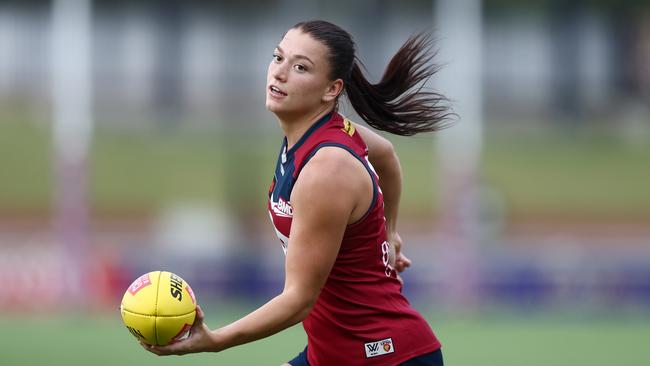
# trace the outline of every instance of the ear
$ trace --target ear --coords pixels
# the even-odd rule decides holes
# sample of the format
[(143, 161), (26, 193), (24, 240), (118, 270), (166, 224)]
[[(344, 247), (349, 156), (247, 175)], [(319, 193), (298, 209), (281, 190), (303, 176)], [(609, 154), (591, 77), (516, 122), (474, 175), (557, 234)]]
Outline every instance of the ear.
[(322, 101), (327, 103), (332, 101), (336, 99), (341, 93), (342, 92), (344, 87), (344, 83), (342, 79), (337, 79), (329, 83), (325, 93), (322, 98)]

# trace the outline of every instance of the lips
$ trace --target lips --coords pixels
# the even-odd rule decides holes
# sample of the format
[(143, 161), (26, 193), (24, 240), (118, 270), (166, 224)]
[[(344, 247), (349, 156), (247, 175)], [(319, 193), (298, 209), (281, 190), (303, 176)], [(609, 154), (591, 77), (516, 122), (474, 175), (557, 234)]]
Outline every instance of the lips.
[(282, 90), (276, 86), (275, 85), (271, 85), (270, 87), (269, 85), (269, 90), (272, 95), (283, 97), (283, 96), (287, 96), (287, 93)]

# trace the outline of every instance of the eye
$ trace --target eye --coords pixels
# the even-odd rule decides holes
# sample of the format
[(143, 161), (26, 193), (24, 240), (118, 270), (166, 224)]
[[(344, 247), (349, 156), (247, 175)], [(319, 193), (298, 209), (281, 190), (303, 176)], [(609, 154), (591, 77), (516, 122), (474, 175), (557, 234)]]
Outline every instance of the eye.
[(296, 64), (295, 66), (294, 64), (294, 69), (295, 69), (299, 72), (303, 72), (307, 71), (307, 69), (304, 65), (300, 64)]
[(274, 53), (272, 57), (273, 57), (274, 61), (279, 62), (281, 62), (283, 58), (278, 54)]

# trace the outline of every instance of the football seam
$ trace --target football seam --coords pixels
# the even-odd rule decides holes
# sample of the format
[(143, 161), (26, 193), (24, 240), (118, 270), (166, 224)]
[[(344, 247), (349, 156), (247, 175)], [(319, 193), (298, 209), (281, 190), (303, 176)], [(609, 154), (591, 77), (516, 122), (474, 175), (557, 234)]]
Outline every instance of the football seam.
[[(158, 279), (156, 289), (156, 296), (154, 304), (154, 313), (157, 314), (158, 312), (158, 302), (160, 287), (160, 283), (162, 272), (161, 270), (158, 274)], [(154, 331), (155, 341), (157, 345), (159, 343), (158, 339), (157, 326), (157, 321), (154, 320)]]
[(123, 308), (122, 310), (129, 313), (136, 315), (148, 317), (160, 317), (165, 318), (182, 317), (190, 314), (196, 311), (194, 310), (190, 311), (186, 313), (174, 315), (157, 315), (145, 314), (133, 311)]

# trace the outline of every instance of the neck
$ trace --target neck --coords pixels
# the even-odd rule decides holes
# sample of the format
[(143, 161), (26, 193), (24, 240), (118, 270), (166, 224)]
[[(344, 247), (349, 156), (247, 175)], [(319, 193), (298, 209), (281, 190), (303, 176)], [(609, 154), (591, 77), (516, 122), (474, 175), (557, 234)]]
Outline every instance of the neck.
[(294, 146), (314, 123), (333, 110), (333, 105), (329, 105), (324, 106), (318, 110), (311, 113), (295, 117), (282, 115), (277, 115), (281, 127), (287, 139), (287, 150)]

